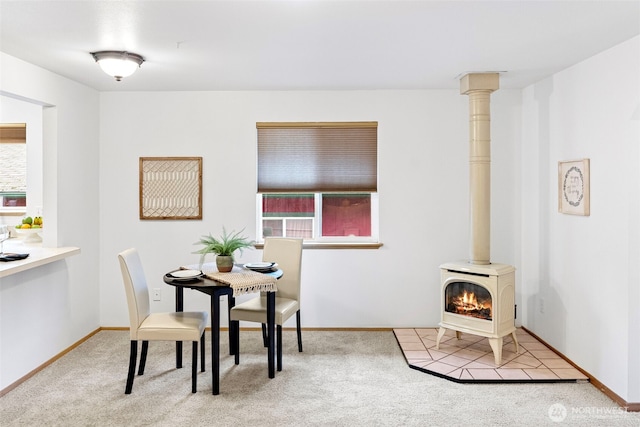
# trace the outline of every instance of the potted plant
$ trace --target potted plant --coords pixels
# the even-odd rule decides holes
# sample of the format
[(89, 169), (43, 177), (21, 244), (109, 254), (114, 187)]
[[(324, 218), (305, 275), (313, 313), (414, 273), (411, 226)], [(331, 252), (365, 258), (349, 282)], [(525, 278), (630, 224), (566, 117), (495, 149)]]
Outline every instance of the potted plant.
[(201, 238), (198, 242), (194, 243), (204, 245), (204, 247), (195, 253), (201, 254), (200, 263), (202, 265), (207, 254), (211, 253), (216, 254), (216, 265), (219, 272), (228, 272), (232, 270), (234, 261), (234, 254), (238, 249), (242, 254), (242, 250), (246, 248), (252, 248), (255, 242), (240, 234), (244, 231), (244, 229), (238, 232), (233, 231), (228, 234), (226, 230), (223, 226), (223, 234), (218, 238), (214, 237), (210, 234)]

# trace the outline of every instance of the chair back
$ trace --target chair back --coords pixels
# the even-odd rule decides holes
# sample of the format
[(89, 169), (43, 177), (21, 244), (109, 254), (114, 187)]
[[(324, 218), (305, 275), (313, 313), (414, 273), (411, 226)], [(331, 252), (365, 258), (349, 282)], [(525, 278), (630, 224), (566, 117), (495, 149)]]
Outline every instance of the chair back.
[(277, 296), (296, 300), (300, 304), (301, 265), (302, 255), (303, 239), (299, 238), (290, 238), (268, 237), (265, 241), (263, 253), (263, 261), (268, 262), (276, 262), (281, 270), (283, 270), (283, 276), (277, 281)]
[(118, 254), (119, 261), (123, 278), (129, 312), (131, 340), (137, 340), (137, 335), (138, 329), (142, 322), (150, 315), (150, 306), (148, 289), (144, 273), (139, 255), (136, 249), (130, 248)]

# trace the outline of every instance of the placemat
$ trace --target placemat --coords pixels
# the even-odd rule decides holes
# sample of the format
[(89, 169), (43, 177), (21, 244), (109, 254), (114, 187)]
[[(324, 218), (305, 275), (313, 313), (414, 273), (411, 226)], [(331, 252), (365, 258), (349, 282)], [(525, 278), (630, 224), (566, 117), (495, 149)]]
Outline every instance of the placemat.
[(223, 273), (218, 271), (214, 263), (206, 263), (201, 266), (198, 264), (187, 265), (180, 268), (185, 269), (190, 269), (201, 270), (207, 278), (213, 280), (229, 285), (233, 290), (233, 296), (251, 293), (266, 291), (277, 291), (276, 281), (278, 280), (272, 276), (252, 271), (238, 266), (234, 266), (232, 272)]

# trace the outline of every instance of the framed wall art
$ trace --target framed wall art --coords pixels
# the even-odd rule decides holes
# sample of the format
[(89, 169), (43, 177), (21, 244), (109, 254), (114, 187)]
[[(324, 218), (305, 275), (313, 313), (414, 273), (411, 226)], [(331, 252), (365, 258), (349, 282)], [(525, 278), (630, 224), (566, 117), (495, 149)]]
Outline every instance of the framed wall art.
[(565, 214), (590, 216), (590, 164), (589, 159), (583, 159), (572, 161), (563, 161), (558, 163), (558, 211)]
[(141, 220), (183, 220), (202, 219), (202, 157), (140, 157), (139, 162), (139, 212)]

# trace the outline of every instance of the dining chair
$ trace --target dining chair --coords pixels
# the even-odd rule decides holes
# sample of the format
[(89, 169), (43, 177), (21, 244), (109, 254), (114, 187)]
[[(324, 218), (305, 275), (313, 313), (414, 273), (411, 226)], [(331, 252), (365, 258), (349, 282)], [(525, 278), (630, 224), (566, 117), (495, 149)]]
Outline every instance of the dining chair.
[[(278, 280), (275, 305), (277, 368), (278, 372), (282, 370), (282, 326), (294, 313), (296, 316), (296, 323), (298, 346), (299, 353), (303, 351), (302, 344), (300, 313), (301, 266), (302, 256), (303, 238), (294, 238), (267, 237), (265, 241), (263, 253), (263, 262), (276, 262), (284, 275)], [(230, 309), (230, 321), (245, 321), (261, 323), (262, 327), (264, 345), (267, 345), (266, 335), (267, 309), (266, 293), (262, 293), (260, 296), (236, 305)], [(236, 328), (236, 340), (235, 363), (239, 365), (239, 328)]]
[(130, 323), (130, 355), (125, 394), (130, 394), (132, 390), (137, 359), (138, 341), (142, 341), (142, 347), (138, 375), (143, 375), (144, 372), (149, 341), (192, 341), (192, 393), (196, 393), (197, 385), (197, 365), (198, 341), (200, 341), (201, 371), (205, 371), (204, 358), (204, 332), (208, 316), (208, 312), (184, 312), (150, 313), (149, 291), (139, 255), (136, 249), (132, 248), (119, 253), (118, 257), (124, 282), (128, 306)]

